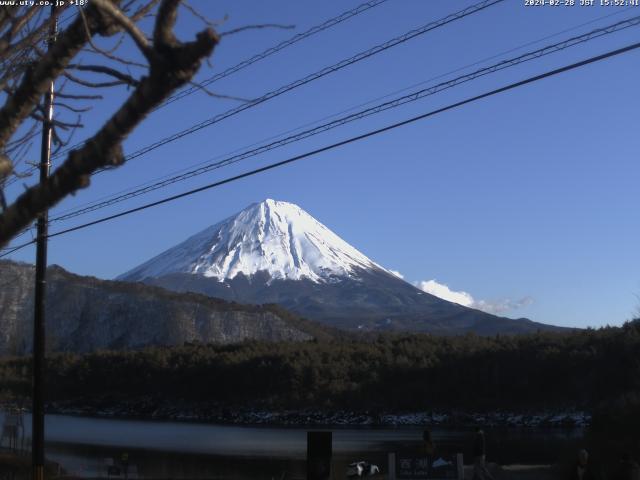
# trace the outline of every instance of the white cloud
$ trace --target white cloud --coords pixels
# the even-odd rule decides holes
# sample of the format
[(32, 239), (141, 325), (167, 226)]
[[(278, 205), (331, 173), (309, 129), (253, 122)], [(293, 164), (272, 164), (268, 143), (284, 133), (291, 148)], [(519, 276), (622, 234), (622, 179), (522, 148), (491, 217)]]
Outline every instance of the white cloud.
[(532, 297), (528, 296), (516, 300), (512, 299), (503, 299), (493, 302), (482, 300), (475, 301), (473, 307), (488, 313), (499, 314), (518, 309), (531, 305), (534, 301)]
[(439, 283), (434, 279), (426, 281), (416, 282), (416, 286), (421, 290), (448, 301), (454, 302), (464, 306), (471, 307), (474, 302), (473, 298), (469, 293), (462, 291), (452, 291), (447, 285)]
[(404, 279), (404, 277), (399, 271), (395, 270), (389, 270), (389, 272), (401, 279)]
[(522, 298), (517, 300), (511, 299), (502, 299), (495, 301), (491, 301), (479, 299), (477, 301), (470, 293), (463, 291), (455, 291), (451, 289), (446, 285), (438, 282), (434, 279), (433, 280), (414, 282), (415, 286), (428, 293), (443, 299), (449, 301), (468, 307), (473, 308), (494, 314), (501, 314), (527, 306), (533, 303), (533, 298), (528, 296)]

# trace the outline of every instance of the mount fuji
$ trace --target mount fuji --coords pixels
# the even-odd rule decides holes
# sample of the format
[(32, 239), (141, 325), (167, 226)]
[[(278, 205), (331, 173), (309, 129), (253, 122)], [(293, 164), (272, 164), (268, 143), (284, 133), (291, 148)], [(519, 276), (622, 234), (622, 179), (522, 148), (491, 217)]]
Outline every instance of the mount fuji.
[(290, 203), (268, 199), (260, 203), (253, 204), (236, 215), (208, 228), (118, 278), (131, 281), (177, 273), (193, 274), (222, 281), (232, 280), (239, 275), (252, 277), (261, 272), (266, 273), (270, 280), (307, 280), (316, 283), (337, 281), (342, 278), (353, 278), (358, 270), (385, 270), (343, 240), (299, 207)]
[(118, 280), (146, 283), (182, 292), (190, 291), (242, 303), (275, 303), (310, 319), (339, 328), (366, 330), (397, 330), (449, 334), (458, 334), (472, 331), (480, 334), (523, 333), (539, 330), (554, 330), (558, 328), (524, 319), (515, 320), (496, 316), (440, 299), (424, 292), (404, 281), (360, 252), (299, 207), (290, 203), (268, 199), (251, 205), (237, 214), (204, 230), (120, 276)]

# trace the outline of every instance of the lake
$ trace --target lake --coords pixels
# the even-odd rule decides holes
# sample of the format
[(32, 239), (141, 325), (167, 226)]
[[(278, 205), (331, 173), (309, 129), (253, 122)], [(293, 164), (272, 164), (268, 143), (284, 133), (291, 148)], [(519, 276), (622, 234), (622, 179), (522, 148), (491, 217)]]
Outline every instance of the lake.
[[(346, 465), (351, 461), (366, 460), (377, 464), (386, 472), (387, 452), (417, 449), (421, 444), (422, 428), (409, 426), (377, 428), (363, 427), (317, 428), (220, 425), (165, 421), (121, 420), (57, 415), (47, 415), (46, 420), (46, 457), (59, 463), (67, 472), (87, 477), (106, 477), (107, 465), (127, 452), (132, 471), (142, 478), (187, 478), (280, 479), (283, 475), (288, 479), (305, 478), (306, 432), (313, 430), (331, 430), (333, 435), (334, 478), (345, 478)], [(582, 428), (562, 429), (487, 428), (488, 460), (502, 464), (549, 464), (574, 453), (581, 447), (585, 432)], [(432, 429), (433, 438), (440, 451), (465, 453), (465, 463), (470, 462), (469, 451), (474, 433), (468, 429), (438, 427)], [(30, 442), (30, 415), (25, 415), (25, 445)]]

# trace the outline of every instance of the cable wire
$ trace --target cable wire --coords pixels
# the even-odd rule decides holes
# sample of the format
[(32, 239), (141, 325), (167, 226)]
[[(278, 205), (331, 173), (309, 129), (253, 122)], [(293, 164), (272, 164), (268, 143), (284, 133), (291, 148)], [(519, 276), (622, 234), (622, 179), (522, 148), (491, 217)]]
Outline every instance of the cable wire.
[(521, 55), (432, 86), (377, 105), (332, 121), (227, 158), (154, 183), (100, 202), (95, 202), (90, 205), (58, 216), (51, 219), (50, 223), (66, 220), (122, 202), (136, 197), (235, 163), (280, 147), (305, 139), (358, 120), (413, 102), (486, 75), (490, 74), (587, 42), (605, 35), (611, 34), (640, 24), (640, 15), (592, 31)]
[(31, 240), (31, 241), (21, 244), (17, 246), (6, 249), (7, 251), (1, 254), (0, 253), (0, 258), (2, 258), (10, 255), (17, 251), (18, 251), (28, 246), (36, 243), (35, 240)]
[[(245, 111), (321, 78), (408, 41), (426, 33), (505, 1), (506, 0), (484, 0), (464, 9), (410, 31), (334, 64), (267, 93), (258, 98), (221, 113), (188, 128), (167, 136), (132, 153), (125, 157), (125, 162), (132, 160), (163, 146)], [(94, 174), (109, 170), (109, 168), (97, 170)]]
[[(194, 189), (153, 202), (63, 230), (49, 234), (48, 238), (56, 237), (109, 221), (189, 196), (261, 173), (349, 144), (392, 130), (396, 129), (456, 108), (553, 76), (635, 50), (640, 48), (640, 41), (621, 48), (614, 50), (537, 75), (466, 99), (384, 127), (338, 142), (274, 163)], [(1, 258), (36, 242), (34, 240), (13, 248), (4, 254), (0, 254)]]
[(91, 201), (86, 202), (78, 206), (58, 211), (59, 215), (75, 211), (86, 206), (91, 206), (126, 193), (130, 193), (163, 180), (168, 179), (192, 170), (197, 167), (203, 166), (229, 155), (235, 154), (244, 150), (298, 131), (319, 123), (339, 116), (374, 103), (408, 91), (414, 88), (465, 70), (472, 67), (500, 57), (506, 54), (514, 52), (549, 39), (610, 17), (622, 14), (635, 7), (630, 7), (600, 16), (588, 21), (529, 42), (517, 46), (447, 72), (438, 75), (395, 91), (326, 116), (319, 119), (268, 137), (209, 159), (147, 181), (97, 198)]
[(308, 152), (237, 175), (168, 197), (134, 208), (130, 209), (89, 222), (59, 231), (48, 235), (51, 238), (83, 229), (141, 211), (220, 186), (302, 160), (382, 133), (393, 130), (459, 107), (553, 76), (632, 51), (640, 47), (640, 41), (621, 48), (614, 50), (568, 65), (548, 71), (466, 99), (387, 126), (370, 131)]
[[(286, 40), (234, 65), (219, 73), (199, 83), (199, 86), (193, 86), (169, 96), (164, 102), (153, 109), (152, 111), (158, 110), (199, 90), (203, 87), (210, 85), (215, 82), (238, 72), (249, 66), (285, 49), (303, 40), (328, 29), (362, 13), (380, 5), (389, 0), (370, 0), (327, 20), (321, 24), (314, 26), (303, 32), (297, 34)], [(52, 158), (57, 158), (84, 144), (84, 142), (80, 142), (57, 153)]]
[[(235, 73), (288, 47), (304, 39), (312, 36), (323, 31), (379, 5), (388, 0), (373, 0), (364, 3), (356, 7), (328, 20), (321, 24), (313, 27), (259, 53), (199, 83), (200, 86), (207, 86), (219, 80)], [(155, 110), (159, 109), (191, 94), (201, 89), (197, 86), (193, 86), (167, 98), (162, 104), (155, 108)]]

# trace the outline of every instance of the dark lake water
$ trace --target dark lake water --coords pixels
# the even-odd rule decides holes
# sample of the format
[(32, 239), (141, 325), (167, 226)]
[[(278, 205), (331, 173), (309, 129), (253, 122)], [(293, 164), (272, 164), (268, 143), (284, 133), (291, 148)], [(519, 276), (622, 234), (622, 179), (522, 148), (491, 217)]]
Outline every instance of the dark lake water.
[[(114, 459), (120, 459), (123, 453), (127, 453), (133, 473), (137, 472), (140, 478), (187, 478), (280, 479), (283, 475), (288, 479), (305, 478), (306, 432), (312, 430), (333, 431), (334, 478), (345, 478), (346, 465), (351, 461), (366, 460), (377, 464), (386, 472), (388, 452), (417, 449), (421, 445), (422, 427), (373, 428), (361, 427), (333, 428), (267, 427), (237, 426), (159, 421), (117, 420), (55, 415), (47, 415), (46, 420), (46, 452), (49, 459), (59, 462), (67, 472), (88, 477), (106, 477), (107, 465)], [(582, 429), (540, 429), (486, 428), (488, 445), (488, 460), (502, 464), (550, 464), (577, 451), (581, 446), (584, 434)], [(473, 431), (464, 429), (433, 428), (432, 433), (436, 444), (442, 452), (461, 452), (465, 454), (465, 463), (469, 462)], [(29, 443), (30, 419), (25, 417), (25, 443)]]

